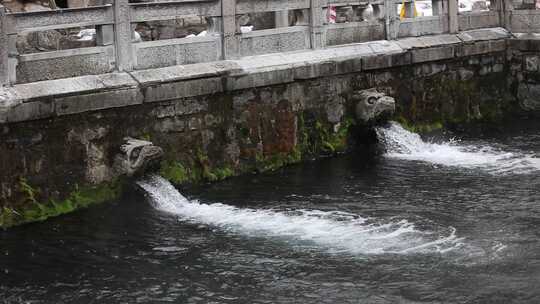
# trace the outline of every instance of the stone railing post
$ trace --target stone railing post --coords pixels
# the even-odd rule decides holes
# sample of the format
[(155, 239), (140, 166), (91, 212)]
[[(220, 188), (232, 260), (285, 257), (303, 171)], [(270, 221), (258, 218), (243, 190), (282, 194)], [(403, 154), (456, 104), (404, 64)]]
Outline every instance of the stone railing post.
[(536, 0), (522, 0), (521, 10), (522, 9), (532, 10), (536, 9)]
[(384, 12), (385, 20), (386, 40), (393, 40), (397, 39), (398, 33), (398, 28), (399, 24), (397, 11), (396, 0), (384, 0)]
[(432, 3), (433, 16), (441, 16), (445, 14), (443, 0), (433, 0)]
[(280, 11), (276, 11), (275, 14), (275, 24), (276, 28), (284, 27), (288, 27), (289, 25), (289, 11), (287, 10), (284, 10)]
[(412, 1), (409, 0), (404, 2), (405, 10), (405, 18), (414, 18), (415, 10), (415, 3)]
[(449, 32), (452, 33), (457, 33), (459, 30), (458, 9), (458, 0), (449, 0), (448, 3), (448, 16)]
[(222, 52), (224, 60), (239, 58), (239, 51), (240, 38), (237, 34), (236, 17), (236, 0), (222, 0), (222, 20), (223, 24), (222, 29), (223, 41), (222, 46), (223, 50)]
[(503, 27), (504, 27), (505, 21), (504, 23), (503, 4), (503, 0), (492, 0), (490, 10), (493, 11), (497, 12), (498, 16), (498, 26)]
[(133, 32), (131, 26), (129, 0), (114, 0), (115, 33), (116, 65), (119, 71), (130, 71), (133, 69), (132, 50), (132, 38)]
[(324, 25), (326, 16), (323, 15), (323, 0), (311, 0), (310, 3), (310, 19), (309, 17), (310, 25), (311, 41), (311, 45), (313, 49), (319, 49), (324, 48), (326, 44), (325, 31)]
[(511, 26), (511, 18), (512, 10), (514, 9), (513, 5), (513, 1), (509, 0), (500, 0), (503, 2), (500, 4), (501, 12), (500, 10), (500, 15), (502, 22), (501, 22), (503, 27), (509, 31), (512, 31)]
[(112, 25), (97, 25), (96, 28), (96, 44), (99, 46), (104, 46), (113, 45), (114, 43), (114, 26)]
[(0, 4), (0, 86), (3, 86), (9, 84), (9, 62), (8, 64), (9, 58), (9, 47), (7, 31), (6, 12), (4, 7)]

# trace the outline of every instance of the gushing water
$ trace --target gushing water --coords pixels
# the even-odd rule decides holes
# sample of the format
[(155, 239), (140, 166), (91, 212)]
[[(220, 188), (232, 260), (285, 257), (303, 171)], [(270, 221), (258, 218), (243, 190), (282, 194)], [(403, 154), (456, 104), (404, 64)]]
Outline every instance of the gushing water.
[(327, 249), (332, 252), (341, 252), (353, 254), (378, 254), (391, 253), (395, 254), (418, 253), (443, 253), (457, 249), (463, 245), (462, 239), (456, 236), (455, 228), (443, 228), (436, 232), (418, 230), (413, 223), (403, 220), (397, 220), (386, 222), (380, 222), (349, 213), (336, 211), (332, 212), (316, 210), (300, 210), (290, 211), (260, 210), (248, 208), (238, 208), (233, 206), (217, 203), (213, 204), (205, 204), (195, 201), (189, 201), (183, 196), (166, 180), (158, 176), (150, 176), (138, 183), (149, 195), (153, 204), (156, 209), (179, 216), (181, 220), (199, 224), (204, 224), (235, 233), (254, 236), (274, 237), (291, 239), (306, 244), (313, 244)]
[(489, 146), (464, 145), (454, 140), (442, 143), (436, 143), (425, 141), (418, 134), (407, 131), (402, 126), (395, 122), (391, 122), (388, 126), (376, 128), (377, 134), (379, 139), (385, 147), (387, 157), (409, 160), (421, 161), (438, 165), (467, 168), (472, 169), (480, 169), (493, 174), (524, 174), (534, 172), (540, 170), (540, 158), (533, 154), (528, 154), (517, 152), (511, 152), (505, 151)]

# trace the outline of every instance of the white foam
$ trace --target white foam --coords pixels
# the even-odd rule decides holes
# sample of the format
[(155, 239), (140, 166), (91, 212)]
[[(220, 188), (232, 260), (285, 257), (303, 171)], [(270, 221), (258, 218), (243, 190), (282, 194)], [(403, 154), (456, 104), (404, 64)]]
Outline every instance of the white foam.
[(381, 127), (376, 130), (380, 140), (385, 145), (387, 157), (411, 160), (421, 161), (438, 165), (480, 169), (493, 174), (513, 174), (528, 173), (540, 170), (540, 159), (533, 154), (529, 154), (514, 152), (502, 151), (490, 146), (483, 146), (463, 145), (456, 141), (450, 141), (443, 143), (438, 143), (426, 142), (417, 134), (405, 130), (402, 126), (392, 121), (387, 127)]
[(375, 254), (394, 253), (398, 254), (419, 253), (444, 253), (461, 247), (462, 239), (457, 237), (454, 228), (443, 229), (437, 233), (433, 232), (423, 232), (416, 229), (415, 225), (405, 220), (398, 220), (383, 222), (379, 222), (350, 213), (336, 211), (332, 212), (316, 210), (299, 210), (291, 211), (261, 210), (246, 208), (240, 208), (223, 204), (205, 204), (195, 201), (189, 201), (178, 192), (169, 182), (158, 176), (151, 176), (137, 183), (149, 194), (155, 208), (162, 211), (177, 215), (182, 220), (198, 224), (204, 224), (235, 233), (254, 236), (273, 237), (284, 238), (297, 241), (301, 243), (323, 247), (332, 252), (342, 252), (356, 254)]

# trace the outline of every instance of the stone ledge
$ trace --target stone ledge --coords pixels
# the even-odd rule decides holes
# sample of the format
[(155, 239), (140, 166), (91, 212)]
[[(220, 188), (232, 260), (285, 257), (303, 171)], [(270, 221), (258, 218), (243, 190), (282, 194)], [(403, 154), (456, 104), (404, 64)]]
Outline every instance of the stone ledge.
[(186, 80), (190, 80), (204, 78), (225, 76), (232, 73), (239, 72), (243, 69), (236, 63), (231, 61), (220, 61), (218, 62), (202, 63), (179, 66), (175, 66), (130, 72), (131, 76), (142, 86), (147, 86), (162, 83), (176, 82)]
[[(94, 92), (127, 88), (135, 88), (139, 85), (128, 73), (110, 73), (98, 75), (90, 75), (70, 78), (51, 80), (22, 84), (18, 84), (8, 88), (0, 89), (0, 97), (3, 90), (12, 102), (25, 102), (37, 99), (41, 99), (56, 96), (64, 96), (84, 94)], [(0, 106), (2, 102), (2, 98), (0, 98)]]
[(510, 48), (515, 49), (521, 51), (540, 51), (540, 34), (523, 34), (517, 33), (519, 34), (515, 34), (516, 38), (508, 39), (508, 44)]

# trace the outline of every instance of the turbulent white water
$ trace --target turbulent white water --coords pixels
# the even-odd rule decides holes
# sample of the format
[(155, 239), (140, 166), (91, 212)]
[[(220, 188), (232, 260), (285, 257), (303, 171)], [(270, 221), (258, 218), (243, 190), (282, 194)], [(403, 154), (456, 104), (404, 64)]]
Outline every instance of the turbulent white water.
[(270, 237), (280, 237), (294, 240), (323, 247), (332, 252), (342, 252), (355, 254), (412, 253), (443, 253), (462, 247), (462, 239), (457, 237), (454, 229), (450, 227), (441, 231), (421, 231), (415, 228), (415, 225), (405, 220), (398, 220), (382, 223), (353, 214), (342, 212), (333, 212), (314, 210), (279, 211), (273, 210), (259, 210), (247, 208), (239, 208), (223, 204), (205, 204), (195, 201), (189, 201), (183, 196), (166, 180), (158, 176), (151, 176), (137, 183), (150, 195), (154, 208), (179, 216), (181, 220), (212, 226), (225, 230), (246, 235)]
[(402, 126), (395, 122), (391, 122), (388, 127), (381, 127), (377, 129), (377, 134), (386, 149), (386, 157), (420, 161), (438, 165), (460, 167), (474, 169), (480, 169), (493, 174), (518, 174), (529, 173), (540, 170), (540, 158), (533, 154), (503, 151), (490, 146), (463, 145), (455, 141), (451, 141), (443, 143), (434, 143), (425, 141), (417, 134), (405, 130)]

